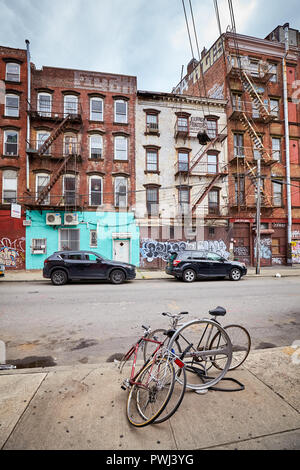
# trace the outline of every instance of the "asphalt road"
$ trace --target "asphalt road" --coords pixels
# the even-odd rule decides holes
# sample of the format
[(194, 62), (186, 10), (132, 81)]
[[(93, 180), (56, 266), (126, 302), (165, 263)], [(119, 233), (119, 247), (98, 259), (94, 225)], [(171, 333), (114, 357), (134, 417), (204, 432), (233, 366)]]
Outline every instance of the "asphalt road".
[(288, 278), (246, 278), (238, 282), (220, 280), (214, 281), (204, 281), (188, 284), (172, 279), (160, 280), (137, 280), (118, 286), (105, 283), (71, 283), (57, 288), (49, 282), (10, 282), (0, 284), (0, 339), (6, 343), (6, 362), (26, 366), (58, 364), (96, 363), (100, 360), (107, 359), (116, 353), (125, 352), (142, 331), (141, 325), (149, 325), (153, 328), (168, 326), (167, 319), (159, 314), (164, 311), (176, 312), (189, 311), (189, 319), (207, 316), (208, 310), (220, 305), (228, 310), (222, 324), (239, 323), (245, 326), (250, 332), (254, 349), (291, 345), (296, 340), (300, 340), (300, 277)]

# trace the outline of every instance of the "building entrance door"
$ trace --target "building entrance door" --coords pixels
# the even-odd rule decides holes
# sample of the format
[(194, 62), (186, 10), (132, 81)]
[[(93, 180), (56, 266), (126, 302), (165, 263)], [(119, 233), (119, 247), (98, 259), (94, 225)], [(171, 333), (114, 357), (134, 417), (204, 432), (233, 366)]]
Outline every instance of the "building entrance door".
[(113, 242), (113, 260), (129, 263), (130, 261), (130, 240), (128, 239), (114, 239)]

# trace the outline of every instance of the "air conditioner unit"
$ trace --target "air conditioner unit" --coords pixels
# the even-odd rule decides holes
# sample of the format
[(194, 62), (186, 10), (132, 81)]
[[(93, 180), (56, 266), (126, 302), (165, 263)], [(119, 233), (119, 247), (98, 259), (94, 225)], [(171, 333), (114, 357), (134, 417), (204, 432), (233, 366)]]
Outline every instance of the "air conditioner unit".
[(58, 213), (47, 213), (46, 216), (46, 224), (49, 225), (60, 225), (61, 223), (61, 215)]
[(64, 225), (77, 225), (79, 223), (78, 218), (78, 214), (69, 213), (65, 213), (64, 218)]

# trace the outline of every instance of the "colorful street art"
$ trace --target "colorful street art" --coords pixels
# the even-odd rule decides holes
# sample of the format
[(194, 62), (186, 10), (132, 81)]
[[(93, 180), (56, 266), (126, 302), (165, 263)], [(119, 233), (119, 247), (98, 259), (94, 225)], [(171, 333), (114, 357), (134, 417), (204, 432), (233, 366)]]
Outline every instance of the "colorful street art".
[(20, 269), (24, 266), (25, 254), (25, 237), (18, 238), (12, 241), (11, 239), (5, 237), (0, 240), (0, 263), (4, 264), (6, 268), (16, 268)]
[(291, 242), (292, 254), (292, 263), (299, 264), (300, 264), (300, 240), (294, 240)]

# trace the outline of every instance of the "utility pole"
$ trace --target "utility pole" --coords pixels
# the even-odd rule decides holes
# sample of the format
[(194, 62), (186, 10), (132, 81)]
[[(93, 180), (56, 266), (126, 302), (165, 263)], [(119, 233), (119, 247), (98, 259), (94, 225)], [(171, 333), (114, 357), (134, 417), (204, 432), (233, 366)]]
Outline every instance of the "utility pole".
[(261, 251), (260, 246), (261, 246), (260, 242), (261, 214), (261, 153), (257, 151), (257, 177), (256, 190), (257, 194), (256, 207), (256, 275), (260, 274), (260, 257)]
[(285, 134), (285, 143), (286, 165), (286, 180), (287, 202), (287, 214), (288, 218), (287, 229), (287, 264), (292, 265), (291, 247), (292, 237), (291, 238), (292, 228), (292, 221), (291, 198), (291, 189), (290, 182), (291, 184), (290, 173), (290, 161), (289, 138), (289, 129), (288, 108), (287, 79), (286, 60), (289, 48), (289, 23), (287, 23), (283, 26), (285, 35), (285, 54), (282, 60), (283, 72), (283, 80), (284, 102), (284, 112)]

